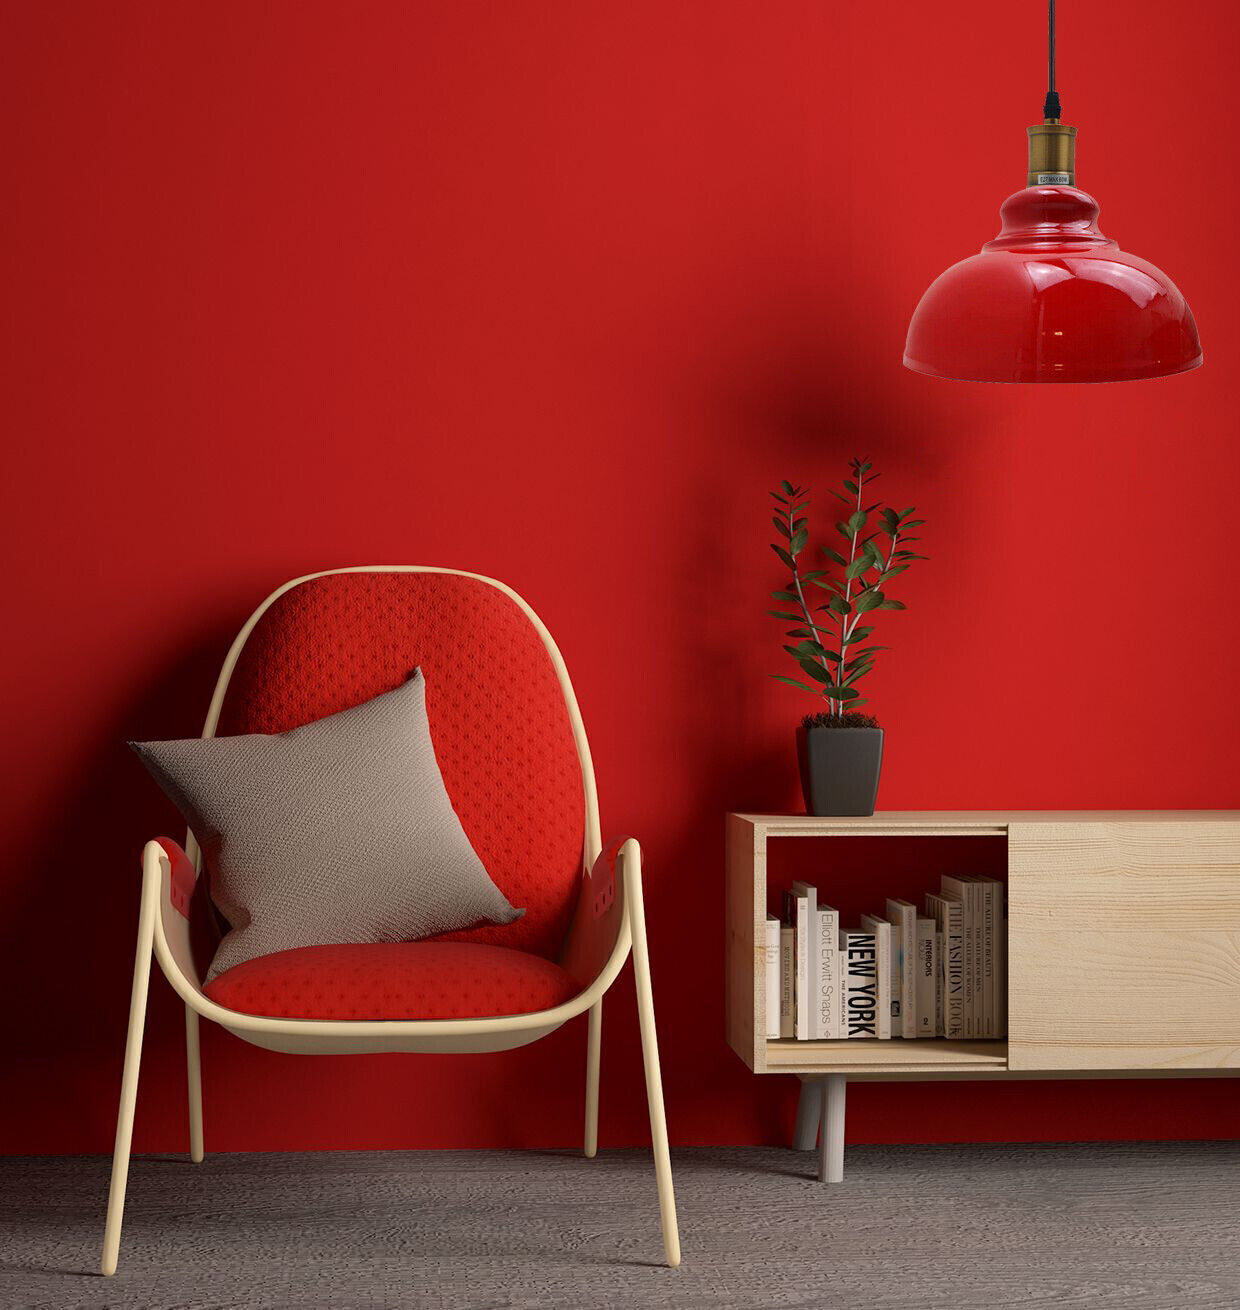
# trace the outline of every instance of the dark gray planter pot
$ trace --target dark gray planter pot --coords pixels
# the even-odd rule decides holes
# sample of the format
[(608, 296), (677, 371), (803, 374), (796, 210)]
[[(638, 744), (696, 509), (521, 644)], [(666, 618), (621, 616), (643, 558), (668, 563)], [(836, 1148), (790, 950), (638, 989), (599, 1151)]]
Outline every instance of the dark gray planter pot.
[(834, 728), (801, 726), (796, 730), (801, 780), (807, 813), (817, 816), (866, 816), (874, 813), (881, 768), (884, 734), (882, 728)]

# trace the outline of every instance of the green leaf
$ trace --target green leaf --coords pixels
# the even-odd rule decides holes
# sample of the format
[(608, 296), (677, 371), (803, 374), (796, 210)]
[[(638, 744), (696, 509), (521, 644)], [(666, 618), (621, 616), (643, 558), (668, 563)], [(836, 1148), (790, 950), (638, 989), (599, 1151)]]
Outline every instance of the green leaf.
[(873, 626), (860, 626), (854, 628), (849, 635), (849, 643), (854, 644), (865, 640), (874, 630)]
[(855, 606), (857, 613), (863, 613), (885, 605), (883, 593), (877, 590), (868, 590), (857, 598)]
[(785, 589), (771, 592), (772, 599), (794, 602), (798, 601), (799, 597), (795, 591)]
[(863, 474), (869, 471), (873, 466), (871, 462), (865, 461), (860, 464), (858, 471)]
[(794, 613), (772, 610), (765, 612), (770, 616), (786, 621), (791, 621), (795, 622), (802, 621), (803, 616)]
[(800, 657), (798, 661), (803, 671), (821, 683), (830, 683), (831, 675), (818, 663), (807, 657)]
[(806, 517), (802, 516), (803, 517), (794, 517), (792, 525), (794, 531), (807, 525), (808, 521)]
[(772, 522), (777, 531), (786, 538), (790, 537), (791, 533), (787, 521), (778, 516), (772, 517)]
[(781, 481), (781, 488), (786, 496), (793, 496), (794, 492), (794, 487), (787, 479)]
[(846, 561), (843, 555), (828, 546), (821, 546), (820, 549), (822, 553), (834, 562), (841, 566), (845, 565)]
[(803, 527), (795, 533), (791, 539), (790, 549), (793, 556), (798, 555), (804, 549), (808, 539), (808, 533), (807, 529)]
[(845, 578), (852, 580), (857, 578), (873, 566), (873, 562), (868, 555), (861, 555), (845, 568)]
[(855, 496), (858, 494), (858, 487), (856, 483), (847, 479), (842, 483), (846, 490), (850, 492)]
[(832, 699), (845, 700), (850, 700), (856, 697), (859, 693), (850, 687), (833, 684), (829, 684), (823, 689), (825, 694)]
[(902, 602), (897, 600), (884, 599), (881, 604), (881, 608), (891, 610), (904, 610), (908, 607)]
[(791, 555), (782, 546), (773, 543), (772, 548), (786, 566), (790, 569), (795, 570), (795, 565)]
[(837, 530), (843, 538), (851, 543), (853, 535), (847, 524), (841, 521), (837, 521), (836, 526)]
[[(873, 646), (860, 649), (854, 649), (854, 659), (847, 661), (846, 667), (850, 666), (854, 663), (867, 658), (872, 658), (877, 653), (883, 651), (889, 651), (891, 648), (883, 646)], [(850, 649), (853, 649), (854, 644), (850, 641)]]
[(908, 565), (904, 564), (894, 565), (886, 569), (883, 574), (884, 579), (897, 575), (907, 570)]
[(818, 689), (807, 684), (785, 676), (777, 674), (770, 675), (774, 679), (808, 692), (818, 694)]
[(893, 556), (894, 559), (900, 559), (924, 561), (929, 558), (907, 550), (902, 551), (896, 551)]
[(786, 497), (775, 491), (771, 491), (769, 494), (778, 502), (782, 504), (787, 504), (789, 503)]
[(844, 598), (837, 594), (832, 594), (827, 606), (834, 613), (845, 616), (852, 612), (852, 606)]
[(826, 575), (827, 570), (815, 570), (817, 571), (803, 572), (800, 575), (802, 581), (813, 581)]
[(851, 515), (848, 521), (849, 536), (855, 535), (864, 527), (867, 520), (867, 513), (863, 510), (858, 510)]

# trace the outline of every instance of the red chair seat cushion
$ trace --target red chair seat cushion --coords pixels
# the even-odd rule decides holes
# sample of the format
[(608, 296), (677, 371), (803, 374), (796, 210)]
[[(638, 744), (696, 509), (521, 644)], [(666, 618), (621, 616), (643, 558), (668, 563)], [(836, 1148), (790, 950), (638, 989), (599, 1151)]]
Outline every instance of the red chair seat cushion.
[(317, 946), (298, 948), (252, 959), (224, 972), (204, 988), (209, 999), (230, 1010), (269, 1017), (328, 1020), (447, 1020), (523, 1014), (554, 1008), (580, 991), (568, 974), (555, 963), (528, 953), (491, 945), (445, 941)]

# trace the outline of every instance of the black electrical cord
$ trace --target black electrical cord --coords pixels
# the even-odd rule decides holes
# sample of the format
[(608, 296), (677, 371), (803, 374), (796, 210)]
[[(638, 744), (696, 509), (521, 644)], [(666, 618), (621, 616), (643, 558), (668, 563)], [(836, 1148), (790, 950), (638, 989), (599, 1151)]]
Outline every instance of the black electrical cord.
[(1056, 89), (1055, 7), (1055, 0), (1049, 0), (1048, 33), (1048, 89), (1043, 108), (1043, 115), (1046, 120), (1059, 120), (1062, 116), (1060, 99)]

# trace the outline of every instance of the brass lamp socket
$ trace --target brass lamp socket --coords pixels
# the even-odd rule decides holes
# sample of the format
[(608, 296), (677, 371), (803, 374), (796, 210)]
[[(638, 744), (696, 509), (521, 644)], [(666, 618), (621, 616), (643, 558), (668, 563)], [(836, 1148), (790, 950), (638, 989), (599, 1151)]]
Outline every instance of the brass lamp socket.
[(1028, 163), (1027, 186), (1054, 185), (1075, 186), (1075, 139), (1078, 128), (1048, 119), (1042, 123), (1028, 127)]

